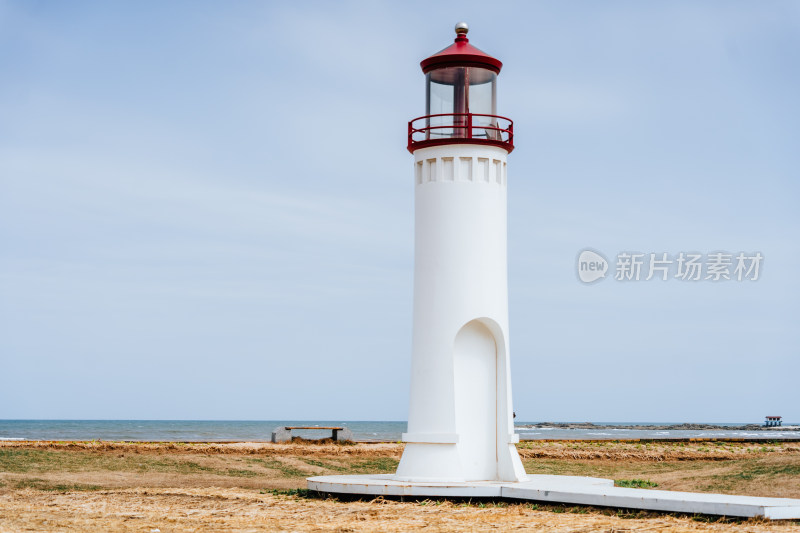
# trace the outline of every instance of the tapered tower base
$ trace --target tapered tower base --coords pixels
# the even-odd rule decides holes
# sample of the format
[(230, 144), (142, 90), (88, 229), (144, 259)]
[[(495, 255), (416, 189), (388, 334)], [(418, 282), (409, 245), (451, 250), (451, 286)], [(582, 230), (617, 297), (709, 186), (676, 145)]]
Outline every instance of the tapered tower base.
[(410, 481), (525, 481), (525, 472), (514, 445), (519, 438), (514, 434), (511, 390), (508, 321), (507, 258), (506, 242), (507, 204), (506, 148), (488, 145), (473, 145), (464, 143), (432, 146), (415, 150), (415, 258), (411, 390), (407, 433), (401, 435), (406, 446), (397, 471), (398, 478)]

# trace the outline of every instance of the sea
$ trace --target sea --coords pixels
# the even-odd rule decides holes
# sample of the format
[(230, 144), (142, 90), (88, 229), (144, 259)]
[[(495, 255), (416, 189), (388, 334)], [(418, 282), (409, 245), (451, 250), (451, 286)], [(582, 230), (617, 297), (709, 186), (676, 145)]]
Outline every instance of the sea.
[[(0, 440), (12, 440), (89, 441), (93, 440), (112, 441), (173, 441), (192, 442), (270, 441), (273, 428), (284, 426), (342, 426), (351, 429), (357, 441), (399, 441), (408, 424), (403, 421), (307, 421), (289, 420), (253, 421), (149, 420), (0, 420)], [(672, 425), (668, 423), (595, 422), (596, 427), (591, 429), (532, 427), (533, 422), (517, 422), (516, 430), (521, 440), (566, 439), (589, 440), (649, 439), (701, 438), (800, 439), (800, 429), (781, 429), (762, 431), (728, 429), (680, 430), (623, 429), (613, 426), (660, 425)], [(293, 430), (293, 435), (311, 439), (327, 437), (331, 432), (320, 430)], [(744, 426), (745, 424), (728, 423), (708, 425), (723, 426)], [(788, 426), (796, 426), (800, 424), (784, 424)]]

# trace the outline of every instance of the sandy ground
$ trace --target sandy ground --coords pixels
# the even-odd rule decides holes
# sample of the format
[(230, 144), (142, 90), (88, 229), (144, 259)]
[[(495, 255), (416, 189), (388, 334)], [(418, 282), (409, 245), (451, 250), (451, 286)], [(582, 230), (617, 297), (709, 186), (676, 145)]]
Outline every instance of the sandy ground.
[[(402, 444), (323, 445), (250, 443), (230, 444), (28, 443), (0, 443), (0, 532), (23, 531), (160, 531), (556, 531), (800, 531), (799, 521), (732, 520), (576, 507), (492, 502), (358, 500), (352, 501), (318, 498), (293, 489), (305, 487), (304, 477), (316, 474), (392, 471), (402, 451)], [(578, 473), (623, 479), (648, 479), (660, 487), (800, 497), (800, 445), (657, 445), (570, 443), (522, 443), (520, 451), (529, 472)]]

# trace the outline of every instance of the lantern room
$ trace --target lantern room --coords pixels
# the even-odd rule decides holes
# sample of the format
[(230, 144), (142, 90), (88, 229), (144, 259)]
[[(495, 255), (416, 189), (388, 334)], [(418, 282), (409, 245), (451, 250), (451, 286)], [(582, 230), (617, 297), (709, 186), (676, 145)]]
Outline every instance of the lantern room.
[(513, 124), (510, 119), (497, 115), (497, 77), (502, 67), (502, 62), (470, 44), (467, 37), (468, 25), (462, 22), (455, 26), (456, 36), (453, 44), (422, 61), (420, 65), (426, 77), (426, 114), (409, 122), (408, 137), (408, 149), (412, 152), (421, 147), (446, 144), (488, 144), (502, 146), (510, 153), (513, 149)]

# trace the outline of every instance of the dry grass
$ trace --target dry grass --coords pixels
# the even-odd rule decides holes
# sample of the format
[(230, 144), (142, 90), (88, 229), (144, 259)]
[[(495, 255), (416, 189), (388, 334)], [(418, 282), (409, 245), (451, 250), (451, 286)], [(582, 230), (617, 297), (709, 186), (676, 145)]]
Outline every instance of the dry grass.
[(295, 456), (299, 455), (350, 456), (398, 456), (402, 453), (403, 445), (393, 443), (373, 443), (365, 444), (304, 441), (297, 441), (290, 443), (246, 442), (228, 443), (176, 442), (128, 442), (92, 441), (0, 441), (0, 449), (35, 449), (56, 451), (65, 450), (75, 451), (118, 452), (129, 452), (162, 455), (167, 452), (171, 455), (181, 454), (252, 455)]
[(0, 530), (67, 531), (200, 531), (317, 531), (334, 532), (357, 531), (404, 531), (423, 530), (427, 532), (462, 531), (671, 531), (680, 532), (713, 531), (799, 531), (793, 524), (768, 524), (759, 521), (733, 522), (694, 521), (690, 518), (665, 515), (617, 515), (568, 507), (542, 510), (528, 504), (506, 505), (475, 505), (446, 502), (401, 502), (382, 500), (344, 502), (231, 489), (152, 489), (136, 488), (105, 492), (46, 494), (30, 490), (1, 495), (3, 514)]
[(525, 459), (541, 458), (589, 460), (604, 459), (618, 461), (678, 461), (747, 459), (755, 456), (800, 453), (800, 443), (784, 442), (772, 442), (758, 443), (715, 441), (685, 442), (666, 442), (570, 441), (549, 441), (545, 442), (525, 441), (518, 445), (519, 455)]
[[(503, 531), (512, 529), (541, 531), (800, 531), (800, 522), (722, 521), (707, 518), (550, 505), (510, 504), (506, 502), (398, 501), (340, 501), (308, 497), (302, 490), (307, 476), (320, 474), (393, 472), (402, 452), (402, 444), (280, 444), (258, 443), (212, 444), (83, 442), (79, 443), (40, 443), (0, 442), (0, 532), (11, 531), (225, 531), (289, 530), (296, 531)], [(657, 484), (659, 488), (800, 497), (800, 447), (790, 444), (756, 445), (747, 444), (669, 443), (640, 445), (629, 443), (523, 443), (519, 449), (529, 472), (590, 475)]]

